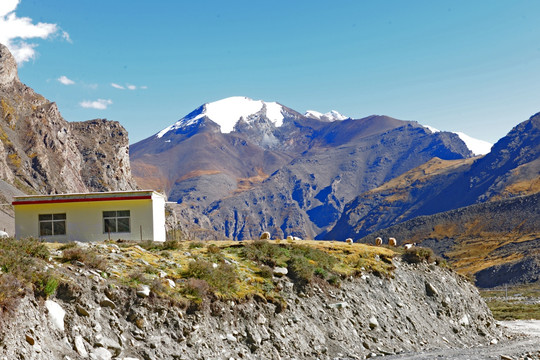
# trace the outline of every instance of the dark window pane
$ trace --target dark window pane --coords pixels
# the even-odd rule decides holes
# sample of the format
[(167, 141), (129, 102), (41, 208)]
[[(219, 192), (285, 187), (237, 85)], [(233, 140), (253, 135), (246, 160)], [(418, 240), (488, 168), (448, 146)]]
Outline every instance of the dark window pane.
[(117, 211), (117, 216), (120, 217), (129, 217), (130, 215), (130, 211), (128, 210), (124, 210), (126, 211)]
[(52, 220), (52, 214), (45, 214), (43, 215), (39, 215), (39, 221), (46, 220)]
[(118, 218), (118, 232), (130, 232), (130, 219), (128, 218)]
[(52, 222), (48, 221), (44, 222), (40, 222), (40, 236), (48, 236), (53, 234), (52, 230)]
[(65, 213), (63, 214), (53, 214), (53, 219), (56, 220), (64, 220), (66, 219), (66, 215)]
[(112, 218), (113, 219), (104, 219), (104, 232), (106, 233), (111, 232), (116, 232), (116, 219)]
[(54, 221), (53, 224), (53, 231), (54, 235), (64, 235), (66, 234), (66, 230), (65, 221)]
[(106, 217), (116, 217), (116, 211), (104, 211), (103, 214), (104, 219)]

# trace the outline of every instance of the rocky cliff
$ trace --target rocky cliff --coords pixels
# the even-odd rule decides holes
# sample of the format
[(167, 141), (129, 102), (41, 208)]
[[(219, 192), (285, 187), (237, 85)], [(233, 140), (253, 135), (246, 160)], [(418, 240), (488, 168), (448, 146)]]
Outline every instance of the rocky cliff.
[[(80, 262), (64, 264), (53, 261), (50, 265), (63, 274), (63, 285), (46, 301), (28, 293), (19, 299), (19, 304), (7, 312), (5, 308), (0, 313), (0, 355), (12, 359), (74, 359), (90, 357), (100, 359), (197, 359), (221, 358), (274, 359), (292, 358), (357, 359), (369, 356), (394, 354), (431, 348), (465, 347), (494, 343), (504, 337), (474, 286), (450, 270), (426, 263), (410, 264), (394, 259), (392, 277), (377, 274), (365, 269), (356, 275), (343, 278), (340, 287), (319, 280), (298, 289), (296, 278), (275, 271), (268, 281), (277, 293), (270, 292), (277, 302), (256, 294), (240, 300), (229, 296), (211, 297), (195, 308), (160, 296), (159, 281), (181, 289), (186, 283), (178, 277), (184, 270), (180, 270), (181, 254), (195, 261), (202, 256), (215, 256), (219, 250), (195, 253), (193, 248), (188, 252), (170, 252), (165, 258), (136, 246), (120, 244), (90, 244), (86, 246), (108, 259), (110, 266), (105, 270), (96, 270)], [(146, 275), (156, 279), (150, 292), (123, 286), (118, 274), (127, 270), (123, 264), (146, 266)], [(236, 252), (237, 247), (224, 249), (229, 266), (219, 262), (215, 267), (232, 266), (240, 275), (245, 272), (243, 263), (228, 257)], [(163, 264), (162, 270), (148, 271), (155, 264)], [(142, 279), (140, 272), (129, 276), (133, 279)], [(251, 278), (257, 274), (249, 271), (242, 275)]]
[(0, 44), (0, 179), (26, 193), (57, 193), (120, 190), (127, 190), (137, 188), (130, 171), (127, 131), (118, 123), (104, 120), (95, 120), (71, 123), (63, 119), (55, 103), (49, 101), (18, 80), (16, 62), (6, 47)]

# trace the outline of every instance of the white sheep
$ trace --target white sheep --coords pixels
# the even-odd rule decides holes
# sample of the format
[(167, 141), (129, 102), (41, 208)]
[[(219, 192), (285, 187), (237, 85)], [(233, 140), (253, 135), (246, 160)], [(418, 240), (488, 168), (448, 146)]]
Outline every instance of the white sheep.
[(354, 242), (352, 238), (347, 238), (345, 241), (346, 243), (352, 245), (353, 243)]
[(406, 250), (410, 249), (415, 245), (411, 243), (407, 243), (409, 244), (404, 244), (403, 246)]
[(398, 246), (397, 245), (397, 240), (395, 238), (391, 237), (388, 240), (388, 245), (392, 247)]
[(286, 239), (288, 243), (289, 242), (293, 242), (294, 238), (293, 236), (289, 235), (288, 235)]
[(294, 241), (300, 241), (303, 239), (299, 237), (294, 236), (296, 237), (293, 237)]
[(381, 246), (383, 241), (381, 237), (377, 237), (375, 240), (375, 245), (377, 246)]
[(9, 237), (9, 236), (7, 232), (3, 231), (0, 230), (0, 238), (5, 238)]
[(262, 233), (260, 237), (260, 240), (269, 240), (271, 237), (270, 233), (265, 231), (265, 232)]

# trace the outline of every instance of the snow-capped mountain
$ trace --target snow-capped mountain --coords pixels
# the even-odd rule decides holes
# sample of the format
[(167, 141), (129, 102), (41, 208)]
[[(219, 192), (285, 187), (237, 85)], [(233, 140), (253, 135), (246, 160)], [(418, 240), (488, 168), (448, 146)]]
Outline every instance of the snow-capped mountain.
[(220, 126), (222, 133), (230, 133), (234, 130), (235, 126), (241, 119), (248, 123), (253, 119), (255, 115), (260, 115), (264, 116), (272, 122), (275, 127), (280, 127), (283, 123), (283, 106), (275, 102), (267, 102), (260, 100), (255, 100), (245, 97), (236, 96), (205, 104), (178, 121), (174, 124), (160, 131), (156, 136), (160, 138), (171, 131), (190, 126), (195, 124), (205, 117), (211, 120)]
[[(491, 148), (492, 148), (493, 144), (486, 141), (474, 138), (462, 132), (453, 132), (464, 142), (474, 155), (484, 155), (490, 152)], [(428, 125), (421, 125), (428, 129), (433, 133), (440, 132), (440, 130)]]
[(313, 110), (309, 110), (303, 115), (309, 118), (326, 121), (336, 121), (349, 119), (350, 117), (345, 116), (338, 112), (339, 111), (331, 110), (331, 111), (324, 114)]
[(310, 111), (307, 116), (279, 103), (254, 100), (244, 97), (234, 97), (204, 104), (170, 126), (130, 147), (131, 168), (140, 187), (163, 189), (171, 201), (177, 201), (180, 207), (189, 213), (184, 215), (190, 226), (197, 226), (219, 233), (218, 238), (254, 238), (262, 230), (271, 227), (282, 236), (291, 233), (301, 237), (322, 236), (338, 219), (345, 204), (356, 196), (424, 163), (435, 157), (448, 160), (467, 158), (472, 154), (456, 134), (445, 132), (434, 133), (427, 131), (416, 122), (375, 115), (351, 120), (335, 111), (326, 114)]

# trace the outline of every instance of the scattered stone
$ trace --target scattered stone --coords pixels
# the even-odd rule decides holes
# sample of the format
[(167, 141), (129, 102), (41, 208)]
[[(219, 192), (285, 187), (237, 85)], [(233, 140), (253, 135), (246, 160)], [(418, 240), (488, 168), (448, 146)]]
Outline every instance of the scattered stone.
[(469, 318), (467, 314), (464, 314), (462, 318), (459, 320), (459, 324), (463, 326), (469, 326), (470, 323)]
[(34, 345), (35, 344), (35, 340), (31, 335), (27, 334), (26, 333), (25, 339), (26, 337), (26, 341), (31, 345)]
[(138, 289), (136, 293), (138, 297), (144, 298), (148, 297), (150, 294), (150, 287), (147, 285), (141, 285)]
[(327, 304), (328, 309), (329, 308), (333, 308), (340, 309), (346, 308), (348, 305), (348, 303), (347, 302), (337, 302), (339, 303)]
[(45, 305), (48, 311), (50, 320), (57, 329), (63, 332), (64, 330), (64, 317), (66, 312), (63, 309), (59, 304), (51, 300), (46, 300)]
[(91, 354), (90, 357), (95, 356), (95, 359), (98, 360), (111, 360), (113, 355), (112, 354), (110, 351), (102, 347), (97, 347), (99, 348), (94, 349)]
[(377, 320), (375, 316), (371, 316), (369, 320), (369, 326), (372, 330), (379, 326), (378, 320)]
[(84, 344), (83, 337), (80, 335), (76, 335), (74, 341), (75, 349), (80, 356), (84, 358), (86, 358), (89, 356)]
[(277, 276), (284, 276), (288, 274), (288, 269), (283, 267), (275, 267), (273, 270), (273, 274)]
[(89, 312), (83, 307), (79, 304), (77, 304), (76, 307), (76, 312), (81, 316), (89, 316)]
[(109, 299), (106, 298), (100, 301), (100, 306), (105, 307), (112, 308), (110, 309), (115, 309), (116, 307), (115, 303)]
[(438, 296), (439, 292), (438, 291), (431, 283), (427, 282), (425, 282), (425, 286), (426, 294), (431, 297), (435, 297)]
[(501, 355), (500, 359), (503, 360), (513, 360), (513, 358), (509, 356), (503, 355)]

